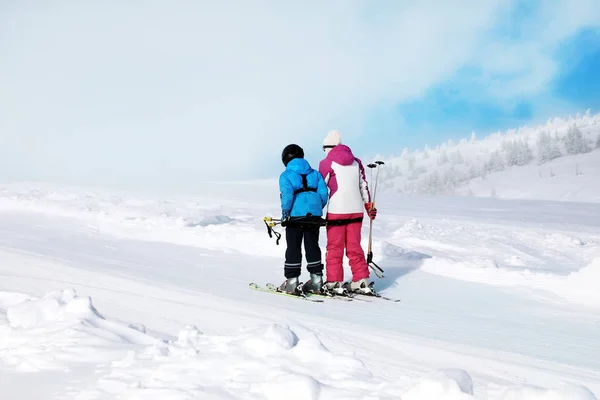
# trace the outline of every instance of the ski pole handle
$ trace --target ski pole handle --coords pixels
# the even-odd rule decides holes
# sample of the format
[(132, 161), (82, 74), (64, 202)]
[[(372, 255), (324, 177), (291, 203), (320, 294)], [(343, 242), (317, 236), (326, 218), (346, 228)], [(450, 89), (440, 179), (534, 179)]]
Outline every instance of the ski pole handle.
[(278, 219), (274, 219), (271, 217), (264, 217), (263, 220), (267, 226), (272, 227), (276, 226), (279, 222), (278, 222), (279, 220)]

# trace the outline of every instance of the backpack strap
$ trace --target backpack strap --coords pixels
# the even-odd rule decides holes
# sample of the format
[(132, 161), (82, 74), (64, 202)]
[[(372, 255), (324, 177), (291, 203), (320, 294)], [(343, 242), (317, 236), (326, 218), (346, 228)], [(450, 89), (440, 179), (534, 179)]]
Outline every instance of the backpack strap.
[(300, 193), (305, 192), (312, 191), (310, 192), (315, 192), (317, 191), (316, 188), (312, 188), (308, 186), (307, 178), (307, 174), (301, 174), (303, 187), (294, 191), (294, 196), (295, 196)]

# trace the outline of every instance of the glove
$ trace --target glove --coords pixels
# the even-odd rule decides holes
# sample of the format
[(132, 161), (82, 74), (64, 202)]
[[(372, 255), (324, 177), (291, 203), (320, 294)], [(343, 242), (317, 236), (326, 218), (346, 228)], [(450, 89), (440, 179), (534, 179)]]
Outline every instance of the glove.
[(286, 226), (289, 221), (290, 216), (289, 215), (288, 213), (284, 212), (282, 214), (281, 222), (281, 226), (284, 227)]
[(376, 218), (377, 210), (376, 208), (371, 209), (371, 208), (373, 205), (372, 201), (367, 203), (365, 203), (365, 208), (368, 215), (370, 219), (374, 220)]

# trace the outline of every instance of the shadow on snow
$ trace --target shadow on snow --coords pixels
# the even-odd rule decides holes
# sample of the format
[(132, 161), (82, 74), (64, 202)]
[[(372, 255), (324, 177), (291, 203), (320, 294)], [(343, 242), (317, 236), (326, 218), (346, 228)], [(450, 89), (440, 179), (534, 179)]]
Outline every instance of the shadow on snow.
[(380, 261), (376, 262), (384, 271), (384, 279), (375, 278), (375, 290), (380, 291), (393, 287), (399, 279), (419, 269), (424, 259), (433, 257), (427, 254), (405, 249), (383, 241), (382, 245)]

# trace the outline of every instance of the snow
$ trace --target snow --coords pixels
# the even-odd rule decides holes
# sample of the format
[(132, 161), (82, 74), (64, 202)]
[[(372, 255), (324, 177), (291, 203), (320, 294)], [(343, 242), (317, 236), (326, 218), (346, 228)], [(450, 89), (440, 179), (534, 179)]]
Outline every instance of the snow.
[[(174, 339), (160, 340), (119, 324), (106, 321), (97, 312), (88, 299), (77, 296), (73, 290), (49, 293), (41, 299), (28, 298), (12, 293), (2, 293), (3, 304), (13, 304), (5, 311), (9, 316), (9, 324), (2, 332), (2, 361), (20, 372), (29, 374), (58, 369), (67, 373), (83, 364), (95, 364), (97, 379), (83, 389), (67, 388), (65, 394), (68, 398), (89, 399), (115, 398), (178, 399), (207, 396), (215, 398), (317, 399), (326, 398), (360, 399), (365, 398), (442, 399), (473, 399), (473, 379), (464, 369), (439, 369), (427, 374), (398, 381), (386, 381), (373, 376), (364, 363), (353, 355), (330, 351), (313, 332), (302, 330), (296, 333), (288, 326), (275, 323), (244, 329), (228, 335), (205, 335), (196, 326), (185, 326)], [(547, 389), (527, 386), (506, 388), (499, 399), (595, 399), (594, 395), (583, 386), (564, 383), (555, 388)]]
[[(600, 392), (600, 340), (598, 336), (600, 301), (596, 284), (600, 278), (600, 204), (588, 203), (449, 196), (418, 196), (388, 192), (378, 194), (378, 216), (373, 230), (375, 260), (385, 271), (385, 279), (374, 278), (377, 289), (387, 296), (400, 298), (402, 302), (328, 300), (319, 304), (248, 290), (248, 283), (282, 282), (283, 247), (267, 236), (263, 216), (278, 216), (278, 190), (275, 182), (214, 184), (210, 193), (162, 196), (87, 188), (74, 188), (34, 184), (0, 186), (0, 391), (2, 398), (37, 399), (167, 399), (460, 399), (597, 399)], [(367, 244), (368, 223), (364, 225), (363, 245)]]
[[(533, 272), (528, 269), (517, 271), (500, 268), (490, 260), (482, 260), (478, 263), (472, 262), (456, 262), (437, 258), (424, 261), (421, 270), (436, 274), (443, 275), (476, 282), (524, 288), (545, 290), (566, 300), (595, 307), (600, 307), (600, 293), (597, 289), (597, 283), (600, 278), (600, 257), (594, 260), (591, 264), (577, 271), (572, 272), (565, 276), (548, 273)], [(521, 263), (515, 263), (520, 267)]]
[(0, 329), (2, 340), (0, 347), (3, 351), (3, 361), (16, 370), (22, 372), (35, 372), (54, 369), (65, 370), (74, 364), (93, 361), (99, 362), (111, 360), (124, 343), (150, 343), (153, 339), (141, 335), (136, 331), (105, 320), (94, 308), (89, 297), (77, 297), (73, 289), (48, 293), (41, 299), (22, 298), (19, 294), (3, 293), (4, 304), (11, 304), (4, 313), (6, 322)]
[(549, 389), (527, 386), (513, 388), (503, 391), (502, 396), (502, 400), (554, 400), (554, 399), (585, 400), (593, 399), (596, 397), (587, 388), (576, 385), (562, 383), (556, 387)]
[(600, 151), (597, 150), (589, 153), (563, 157), (555, 159), (540, 166), (536, 165), (528, 165), (490, 174), (483, 179), (477, 178), (470, 181), (467, 186), (457, 190), (457, 194), (485, 197), (493, 195), (498, 198), (521, 199), (534, 199), (600, 203), (600, 193), (599, 186), (596, 182), (600, 173)]

